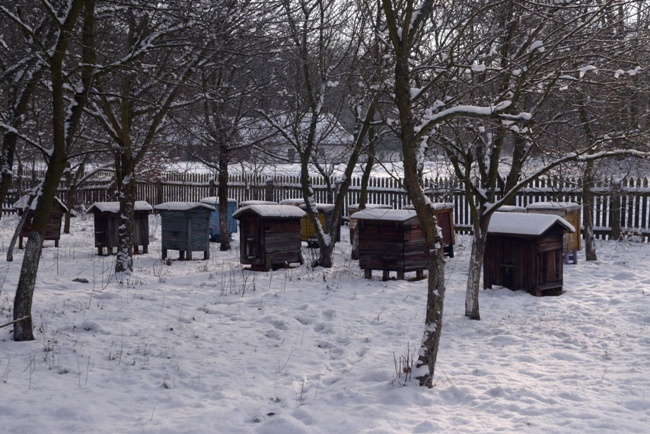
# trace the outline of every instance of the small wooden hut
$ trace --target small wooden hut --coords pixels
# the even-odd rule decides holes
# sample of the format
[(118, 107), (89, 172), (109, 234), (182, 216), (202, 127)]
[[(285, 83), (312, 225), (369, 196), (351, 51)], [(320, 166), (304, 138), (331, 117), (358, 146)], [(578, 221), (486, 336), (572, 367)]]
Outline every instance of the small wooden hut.
[(179, 250), (179, 259), (185, 259), (192, 260), (192, 251), (203, 251), (205, 259), (209, 259), (209, 228), (210, 216), (214, 209), (211, 205), (199, 202), (166, 202), (154, 206), (155, 210), (159, 212), (161, 216), (162, 240), (162, 258), (166, 260), (168, 250)]
[(383, 274), (383, 280), (388, 280), (390, 271), (396, 271), (398, 279), (404, 279), (405, 273), (415, 271), (417, 280), (424, 277), (424, 272), (427, 268), (427, 252), (425, 235), (414, 210), (372, 209), (366, 209), (353, 214), (357, 222), (355, 229), (358, 233), (359, 255), (359, 265), (363, 270), (367, 279), (372, 278), (372, 270), (381, 270)]
[(303, 264), (303, 259), (301, 249), (301, 221), (306, 213), (298, 207), (290, 205), (267, 205), (250, 205), (239, 209), (233, 214), (234, 218), (239, 220), (240, 230), (240, 262), (251, 266), (251, 270), (262, 271), (284, 267), (296, 262)]
[(578, 256), (577, 253), (581, 248), (581, 205), (569, 202), (538, 202), (529, 204), (526, 208), (528, 213), (548, 214), (557, 215), (569, 222), (574, 227), (575, 232), (565, 234), (564, 247), (564, 263), (568, 265), (570, 261), (577, 265)]
[[(113, 255), (113, 249), (118, 248), (118, 236), (120, 203), (116, 201), (112, 202), (95, 202), (86, 212), (94, 214), (95, 245), (99, 255), (103, 255), (106, 248), (106, 254)], [(144, 254), (148, 253), (149, 237), (149, 215), (153, 212), (153, 208), (147, 201), (135, 201), (134, 206), (133, 233), (133, 247), (136, 254), (140, 252), (140, 245)]]
[(491, 288), (494, 284), (516, 290), (525, 290), (537, 296), (561, 294), (563, 283), (563, 240), (565, 232), (574, 232), (573, 226), (561, 217), (555, 215), (539, 214), (506, 213), (496, 212), (492, 217), (489, 225), (484, 258), (484, 288)]
[[(55, 247), (59, 247), (59, 242), (61, 235), (62, 218), (64, 214), (68, 212), (67, 207), (56, 196), (54, 202), (44, 234), (44, 240), (53, 240), (55, 243)], [(28, 214), (19, 234), (19, 248), (23, 249), (23, 237), (27, 237), (30, 232), (38, 200), (36, 197), (33, 201), (28, 211), (27, 208), (29, 201), (29, 196), (25, 195), (15, 202), (13, 206), (17, 211), (18, 215), (22, 216), (25, 211)]]
[[(444, 252), (449, 258), (454, 258), (455, 233), (453, 213), (454, 205), (453, 203), (444, 203), (432, 203), (433, 213), (436, 218), (437, 226), (441, 228), (444, 247)], [(413, 210), (413, 205), (407, 206), (404, 209)]]
[[(221, 228), (219, 202), (218, 197), (212, 196), (201, 199), (201, 202), (208, 204), (214, 207), (215, 211), (211, 214), (210, 219), (209, 232), (210, 236), (209, 239), (213, 242), (221, 242)], [(232, 236), (237, 230), (237, 221), (232, 216), (237, 208), (237, 201), (234, 199), (228, 199), (227, 210), (227, 218), (230, 235), (230, 239), (232, 240)]]

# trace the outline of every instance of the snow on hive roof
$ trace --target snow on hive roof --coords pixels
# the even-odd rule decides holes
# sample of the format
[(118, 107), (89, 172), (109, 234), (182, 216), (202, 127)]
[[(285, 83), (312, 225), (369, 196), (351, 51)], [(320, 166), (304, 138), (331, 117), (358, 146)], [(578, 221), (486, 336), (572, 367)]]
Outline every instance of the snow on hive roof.
[[(333, 210), (335, 206), (334, 204), (324, 203), (315, 203), (314, 205), (319, 212), (326, 212), (331, 211)], [(306, 210), (307, 206), (304, 203), (300, 205), (300, 209)]]
[(499, 207), (499, 212), (511, 212), (522, 213), (526, 213), (526, 209), (525, 207), (509, 205), (501, 205), (503, 206)]
[[(19, 210), (23, 210), (26, 208), (29, 201), (29, 195), (24, 195), (13, 204), (13, 208)], [(64, 205), (62, 201), (55, 196), (55, 203), (57, 203), (68, 213), (68, 208)], [(30, 210), (35, 210), (38, 202), (38, 196), (32, 202), (31, 207), (30, 205)]]
[(354, 213), (354, 218), (357, 220), (376, 220), (391, 221), (404, 222), (417, 216), (414, 210), (403, 210), (373, 208), (375, 209), (367, 209)]
[(537, 202), (535, 203), (531, 203), (526, 206), (527, 209), (553, 209), (572, 210), (581, 208), (579, 204), (570, 202)]
[(285, 199), (280, 201), (279, 204), (284, 205), (291, 205), (298, 206), (305, 203), (303, 198), (293, 198), (291, 199)]
[(240, 208), (232, 214), (234, 218), (238, 218), (244, 214), (251, 212), (264, 217), (275, 218), (302, 218), (307, 214), (298, 207), (292, 205), (270, 204), (265, 204), (261, 205), (257, 204), (258, 205), (250, 205)]
[[(212, 205), (216, 205), (220, 203), (218, 197), (214, 196), (209, 196), (211, 197), (206, 197), (201, 199), (200, 202), (205, 203)], [(238, 202), (234, 199), (229, 198), (228, 201), (230, 203), (236, 203)]]
[(278, 205), (278, 202), (261, 200), (246, 200), (248, 201), (243, 201), (238, 204), (242, 208), (251, 205)]
[[(87, 213), (93, 212), (96, 208), (100, 212), (117, 213), (119, 212), (120, 204), (118, 201), (111, 201), (109, 202), (96, 202), (88, 208)], [(134, 206), (134, 211), (146, 211), (150, 212), (153, 211), (153, 207), (149, 203), (145, 201), (135, 201)]]
[(495, 212), (492, 217), (488, 229), (488, 233), (495, 234), (527, 235), (532, 236), (537, 236), (542, 234), (556, 224), (559, 224), (572, 234), (575, 230), (573, 226), (560, 216), (549, 214), (537, 214), (511, 213)]
[(156, 210), (169, 211), (184, 211), (193, 209), (198, 208), (205, 208), (214, 211), (215, 209), (214, 207), (205, 203), (197, 202), (174, 202), (173, 201), (159, 204), (154, 207)]

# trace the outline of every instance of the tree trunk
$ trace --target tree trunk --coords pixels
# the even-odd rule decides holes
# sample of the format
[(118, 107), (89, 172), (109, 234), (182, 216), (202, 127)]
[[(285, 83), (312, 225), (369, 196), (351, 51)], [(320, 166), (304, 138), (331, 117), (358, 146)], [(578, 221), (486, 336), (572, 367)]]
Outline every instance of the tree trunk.
[(591, 159), (586, 164), (584, 172), (582, 189), (583, 195), (583, 223), (584, 229), (583, 234), (585, 242), (585, 256), (587, 261), (596, 261), (597, 257), (593, 224), (593, 193), (592, 189), (594, 185), (593, 170), (594, 163)]
[(227, 251), (231, 250), (231, 237), (229, 224), (228, 205), (228, 150), (227, 145), (224, 144), (219, 146), (219, 154), (218, 189), (218, 195), (220, 219), (220, 251)]
[(27, 243), (14, 303), (14, 312), (13, 319), (17, 320), (21, 318), (26, 318), (15, 323), (13, 331), (13, 337), (15, 341), (29, 341), (34, 340), (31, 312), (34, 290), (38, 267), (42, 250), (43, 235), (36, 231), (32, 230), (28, 237)]
[(479, 300), (480, 286), (480, 282), (485, 250), (487, 235), (487, 228), (489, 224), (490, 216), (481, 216), (479, 225), (474, 227), (469, 269), (466, 292), (465, 309), (465, 316), (473, 320), (480, 320)]
[(119, 159), (119, 166), (120, 170), (116, 172), (116, 182), (118, 186), (118, 195), (120, 204), (118, 234), (118, 242), (115, 269), (116, 276), (125, 273), (131, 273), (133, 270), (133, 226), (135, 199), (137, 195), (137, 187), (135, 177), (134, 163), (131, 157), (129, 150), (123, 150)]
[(425, 317), (425, 326), (422, 343), (424, 349), (419, 356), (416, 366), (415, 378), (419, 380), (420, 385), (429, 388), (433, 388), (433, 375), (434, 375), (442, 329), (442, 314), (444, 301), (445, 287), (444, 277), (445, 273), (444, 267), (445, 263), (442, 249), (429, 249), (428, 266), (428, 270), (429, 274), (427, 292), (427, 303)]

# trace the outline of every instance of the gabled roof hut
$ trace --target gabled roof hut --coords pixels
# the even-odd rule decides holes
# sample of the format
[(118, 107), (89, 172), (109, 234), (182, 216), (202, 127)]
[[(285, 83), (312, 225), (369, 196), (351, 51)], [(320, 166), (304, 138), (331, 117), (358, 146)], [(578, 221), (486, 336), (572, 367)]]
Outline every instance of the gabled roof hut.
[(301, 249), (301, 221), (306, 213), (298, 207), (292, 205), (267, 204), (263, 205), (250, 205), (239, 209), (233, 214), (234, 218), (239, 220), (240, 227), (239, 231), (240, 237), (240, 263), (251, 265), (252, 270), (263, 271), (284, 267), (296, 262), (303, 264), (303, 259)]
[[(118, 247), (119, 212), (120, 208), (120, 203), (116, 201), (109, 202), (95, 202), (86, 212), (94, 214), (95, 246), (98, 251), (98, 255), (103, 255), (106, 248), (106, 254), (113, 254), (113, 250)], [(135, 201), (134, 206), (133, 231), (133, 240), (134, 253), (139, 253), (139, 246), (142, 246), (142, 253), (148, 253), (149, 237), (149, 215), (153, 212), (153, 208), (147, 201)]]
[[(55, 197), (54, 202), (44, 234), (44, 240), (53, 240), (55, 243), (55, 247), (59, 247), (59, 242), (61, 235), (62, 218), (64, 214), (68, 212), (68, 209), (61, 200)], [(29, 195), (24, 195), (12, 205), (21, 217), (25, 211), (28, 214), (19, 234), (19, 248), (23, 249), (23, 237), (27, 237), (30, 232), (36, 208), (38, 202), (38, 198), (34, 198), (28, 211), (26, 210), (29, 202)]]
[(366, 278), (371, 279), (373, 270), (381, 270), (383, 274), (383, 280), (388, 280), (390, 271), (396, 271), (398, 279), (403, 279), (406, 272), (415, 271), (418, 279), (423, 279), (428, 260), (425, 235), (414, 210), (368, 209), (355, 213), (354, 217), (357, 221), (355, 230), (358, 234), (359, 256), (359, 265), (364, 271)]
[(538, 296), (545, 295), (558, 295), (562, 293), (563, 281), (563, 264), (562, 257), (564, 232), (574, 233), (574, 227), (561, 217), (555, 215), (511, 213), (496, 212), (492, 217), (489, 225), (484, 258), (484, 288), (490, 288), (494, 285), (502, 286), (514, 290), (524, 290)]
[(168, 250), (179, 250), (179, 259), (185, 259), (192, 260), (192, 251), (203, 251), (205, 259), (209, 259), (209, 226), (210, 216), (214, 209), (211, 205), (199, 202), (167, 202), (156, 205), (154, 209), (161, 214), (162, 240), (162, 258), (166, 260)]

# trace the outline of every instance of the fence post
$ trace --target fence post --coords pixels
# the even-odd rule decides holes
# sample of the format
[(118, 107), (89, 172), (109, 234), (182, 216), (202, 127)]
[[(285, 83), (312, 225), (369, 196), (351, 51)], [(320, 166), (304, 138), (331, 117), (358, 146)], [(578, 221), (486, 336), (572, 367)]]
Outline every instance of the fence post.
[(213, 196), (217, 196), (217, 183), (216, 183), (214, 178), (211, 178), (209, 181), (209, 192), (208, 196), (212, 197)]
[(154, 204), (159, 204), (164, 202), (163, 187), (162, 180), (158, 180), (156, 184), (156, 203)]
[(610, 239), (619, 240), (621, 235), (621, 181), (620, 181), (610, 183), (610, 192), (611, 196), (610, 203), (610, 224), (611, 230), (610, 235)]
[(265, 191), (265, 200), (268, 201), (273, 201), (274, 185), (273, 178), (269, 178), (266, 180)]

